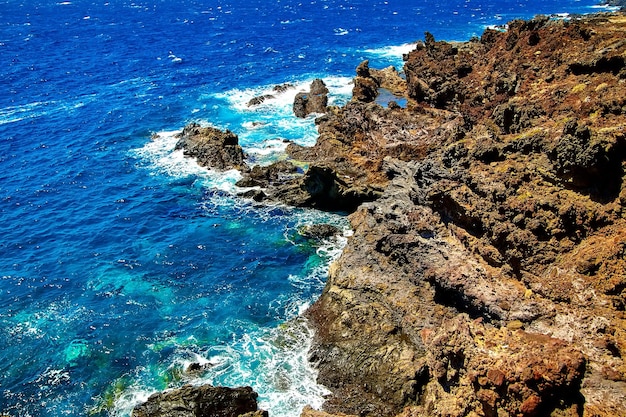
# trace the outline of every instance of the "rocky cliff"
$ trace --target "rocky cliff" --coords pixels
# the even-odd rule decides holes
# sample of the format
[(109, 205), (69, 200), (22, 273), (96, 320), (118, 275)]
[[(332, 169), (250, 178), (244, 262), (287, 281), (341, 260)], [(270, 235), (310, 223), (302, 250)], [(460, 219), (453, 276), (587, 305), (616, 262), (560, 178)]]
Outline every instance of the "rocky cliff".
[[(307, 314), (317, 333), (310, 358), (319, 369), (319, 380), (333, 391), (321, 411), (305, 409), (302, 416), (356, 415), (363, 416), (626, 416), (626, 45), (626, 15), (617, 13), (567, 20), (537, 19), (511, 22), (504, 30), (488, 29), (482, 36), (463, 43), (438, 42), (429, 33), (405, 59), (404, 79), (393, 68), (374, 70), (365, 61), (357, 67), (352, 101), (343, 107), (331, 107), (316, 121), (320, 135), (314, 147), (288, 146), (289, 159), (267, 167), (246, 168), (241, 186), (264, 188), (249, 195), (258, 200), (271, 199), (294, 205), (348, 211), (354, 232), (340, 258), (332, 266), (324, 292)], [(217, 161), (226, 167), (243, 165), (235, 139), (227, 134), (228, 158), (217, 152)], [(192, 126), (183, 133), (183, 142), (211, 134)], [(382, 90), (398, 98), (384, 106), (378, 104)]]
[(334, 392), (325, 405), (326, 412), (360, 415), (405, 416), (613, 416), (626, 415), (626, 210), (625, 160), (626, 156), (626, 16), (614, 13), (567, 21), (543, 18), (511, 22), (505, 30), (487, 30), (481, 38), (462, 43), (437, 42), (430, 34), (405, 59), (407, 107), (377, 105), (374, 100), (381, 84), (363, 63), (357, 71), (354, 100), (343, 108), (332, 108), (319, 122), (320, 137), (316, 146), (307, 150), (291, 149), (293, 156), (321, 160), (345, 181), (362, 181), (383, 190), (379, 198), (361, 205), (350, 217), (354, 233), (339, 260), (332, 267), (324, 293), (307, 314), (318, 332), (311, 357), (320, 371), (319, 380)]

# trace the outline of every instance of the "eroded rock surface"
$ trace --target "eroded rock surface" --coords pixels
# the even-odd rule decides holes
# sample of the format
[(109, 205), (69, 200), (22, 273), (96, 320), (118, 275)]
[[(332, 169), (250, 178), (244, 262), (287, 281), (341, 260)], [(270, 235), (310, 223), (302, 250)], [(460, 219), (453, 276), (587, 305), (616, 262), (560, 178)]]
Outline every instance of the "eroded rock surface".
[(136, 407), (132, 413), (132, 417), (237, 417), (241, 416), (258, 417), (267, 417), (268, 413), (257, 409), (257, 394), (249, 387), (234, 388), (216, 387), (209, 385), (198, 386), (186, 385), (181, 388), (154, 394), (144, 403)]
[[(378, 184), (378, 199), (361, 205), (350, 217), (354, 232), (339, 260), (332, 267), (324, 293), (307, 313), (318, 333), (310, 357), (320, 370), (319, 381), (334, 391), (323, 407), (327, 413), (393, 416), (626, 416), (626, 209), (626, 70), (624, 66), (626, 19), (622, 14), (605, 14), (567, 22), (544, 19), (512, 22), (506, 32), (487, 30), (481, 38), (465, 43), (437, 42), (431, 35), (405, 58), (407, 109), (381, 107), (373, 103), (365, 82), (354, 87), (359, 97), (342, 108), (334, 108), (318, 121), (320, 137), (313, 149), (290, 148), (292, 158), (324, 157), (366, 184)], [(356, 78), (372, 79), (370, 68), (362, 63)]]
[[(250, 170), (240, 182), (257, 201), (268, 199), (293, 205), (348, 211), (354, 232), (338, 261), (332, 265), (323, 295), (306, 313), (317, 331), (310, 358), (319, 369), (319, 381), (333, 390), (322, 411), (304, 410), (306, 416), (344, 415), (422, 417), (431, 416), (626, 416), (626, 68), (626, 17), (616, 12), (559, 22), (545, 18), (511, 22), (505, 32), (488, 29), (482, 36), (465, 43), (438, 42), (429, 34), (405, 59), (406, 82), (393, 69), (373, 70), (366, 61), (358, 66), (353, 99), (343, 107), (325, 107), (317, 121), (319, 137), (314, 147), (287, 146), (287, 160)], [(378, 105), (375, 99), (382, 88), (407, 99), (407, 107)]]
[(309, 92), (301, 92), (297, 94), (294, 100), (293, 108), (294, 114), (298, 117), (303, 118), (312, 113), (325, 113), (328, 105), (328, 90), (324, 82), (320, 79), (315, 79), (311, 84)]
[(210, 126), (204, 127), (196, 123), (189, 123), (179, 135), (179, 140), (176, 145), (176, 149), (183, 149), (185, 155), (195, 158), (200, 165), (219, 170), (226, 170), (233, 169), (248, 170), (245, 163), (243, 150), (239, 144), (237, 135), (227, 130), (223, 131)]

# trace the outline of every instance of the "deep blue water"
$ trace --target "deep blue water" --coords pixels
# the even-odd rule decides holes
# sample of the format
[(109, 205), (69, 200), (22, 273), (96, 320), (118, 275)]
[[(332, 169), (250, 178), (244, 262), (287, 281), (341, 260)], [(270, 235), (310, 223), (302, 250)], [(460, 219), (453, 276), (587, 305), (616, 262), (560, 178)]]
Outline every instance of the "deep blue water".
[[(329, 262), (337, 255), (345, 238), (316, 245), (301, 238), (296, 230), (305, 223), (330, 222), (348, 230), (344, 216), (282, 207), (260, 207), (232, 195), (238, 174), (208, 172), (174, 151), (174, 132), (192, 120), (237, 132), (252, 161), (266, 163), (281, 153), (284, 138), (311, 145), (316, 135), (313, 119), (296, 120), (289, 111), (294, 94), (320, 76), (331, 88), (331, 101), (341, 104), (349, 98), (351, 77), (360, 60), (369, 58), (371, 67), (402, 66), (401, 55), (428, 30), (438, 39), (461, 40), (480, 34), (486, 26), (540, 13), (591, 13), (594, 1), (519, 0), (515, 2), (476, 0), (429, 2), (425, 0), (248, 0), (28, 1), (0, 0), (0, 391), (0, 413), (11, 416), (128, 415), (132, 407), (153, 392), (187, 382), (253, 386), (260, 394), (261, 405), (274, 416), (295, 416), (306, 403), (319, 407), (324, 391), (305, 359), (311, 333), (299, 315), (321, 292)], [(298, 87), (255, 109), (246, 108), (247, 100), (287, 81)], [(185, 376), (182, 370), (191, 362), (213, 364), (202, 377)]]

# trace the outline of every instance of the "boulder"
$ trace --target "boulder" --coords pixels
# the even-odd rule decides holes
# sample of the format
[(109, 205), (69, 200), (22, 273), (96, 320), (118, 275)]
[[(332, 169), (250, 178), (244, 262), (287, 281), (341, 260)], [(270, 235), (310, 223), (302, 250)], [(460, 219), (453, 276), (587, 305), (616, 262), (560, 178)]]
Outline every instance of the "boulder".
[(179, 135), (179, 139), (174, 149), (182, 149), (186, 156), (194, 157), (201, 166), (222, 171), (231, 169), (248, 170), (244, 160), (244, 154), (242, 149), (238, 142), (238, 136), (229, 130), (223, 131), (209, 126), (203, 127), (196, 123), (191, 123), (185, 127)]
[[(250, 387), (232, 388), (207, 385), (199, 386), (186, 385), (180, 388), (151, 395), (146, 402), (135, 407), (132, 413), (132, 417), (236, 417), (249, 413), (259, 413), (257, 406), (257, 394)], [(267, 417), (267, 412), (261, 411), (260, 415)], [(255, 416), (259, 414), (250, 414)]]
[(247, 104), (248, 107), (252, 107), (257, 106), (261, 104), (267, 100), (275, 98), (276, 97), (270, 94), (266, 94), (264, 95), (258, 96), (251, 98)]
[(328, 90), (324, 82), (320, 79), (315, 79), (311, 84), (309, 92), (301, 92), (297, 94), (294, 100), (293, 108), (294, 114), (298, 117), (303, 118), (312, 113), (324, 113), (327, 111), (328, 99)]
[(338, 227), (328, 224), (313, 224), (311, 225), (306, 225), (298, 229), (298, 231), (303, 237), (316, 240), (321, 241), (325, 239), (331, 238), (340, 234), (340, 230)]
[(378, 94), (379, 83), (371, 76), (369, 68), (369, 61), (365, 60), (357, 67), (356, 71), (357, 75), (354, 79), (354, 86), (352, 91), (353, 99), (354, 100), (367, 103), (375, 100)]

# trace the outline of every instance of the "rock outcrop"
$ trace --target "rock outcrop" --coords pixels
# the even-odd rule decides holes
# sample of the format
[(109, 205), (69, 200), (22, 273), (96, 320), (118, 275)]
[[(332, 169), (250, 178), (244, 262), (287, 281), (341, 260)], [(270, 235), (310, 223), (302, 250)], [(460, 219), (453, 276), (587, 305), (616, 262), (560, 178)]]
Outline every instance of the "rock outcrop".
[(398, 73), (394, 67), (389, 67), (382, 70), (374, 69), (369, 69), (369, 61), (367, 60), (359, 64), (356, 70), (357, 75), (354, 79), (354, 85), (352, 93), (353, 100), (366, 103), (374, 101), (378, 95), (380, 89), (388, 90), (391, 94), (404, 97), (406, 90), (406, 82)]
[(315, 79), (311, 84), (309, 92), (300, 92), (295, 96), (293, 107), (294, 114), (298, 117), (303, 118), (312, 113), (326, 113), (328, 102), (328, 90), (324, 82), (320, 79)]
[(135, 407), (132, 413), (132, 417), (238, 417), (242, 416), (249, 417), (268, 417), (268, 412), (257, 409), (257, 394), (249, 387), (234, 388), (216, 387), (209, 385), (198, 386), (186, 385), (181, 388), (154, 394), (144, 403)]
[[(373, 103), (365, 82), (354, 85), (359, 97), (342, 108), (334, 108), (318, 121), (320, 136), (312, 150), (290, 148), (291, 157), (307, 159), (312, 153), (382, 190), (375, 200), (361, 205), (350, 217), (354, 231), (340, 259), (332, 265), (325, 291), (307, 313), (317, 332), (311, 358), (319, 370), (319, 380), (333, 391), (324, 406), (324, 412), (365, 416), (626, 416), (626, 122), (625, 15), (608, 14), (557, 22), (546, 18), (511, 22), (506, 32), (487, 30), (481, 38), (465, 43), (437, 42), (431, 35), (405, 58), (407, 108), (383, 108)], [(356, 78), (372, 79), (371, 70), (362, 63)]]
[[(267, 100), (276, 98), (275, 94), (265, 94), (260, 96), (252, 97), (247, 104), (248, 107), (252, 107), (259, 106)], [(292, 84), (286, 83), (285, 84), (275, 85), (272, 89), (275, 93), (279, 94), (283, 93), (288, 90), (295, 88)]]
[(205, 167), (220, 170), (227, 170), (231, 169), (248, 170), (245, 163), (243, 150), (239, 144), (237, 135), (229, 131), (222, 131), (213, 127), (203, 127), (196, 123), (189, 123), (179, 135), (179, 140), (174, 149), (183, 149), (184, 154), (195, 158), (199, 164)]
[[(505, 32), (489, 29), (480, 37), (464, 43), (437, 42), (431, 34), (405, 57), (405, 82), (393, 69), (373, 70), (366, 61), (358, 66), (353, 99), (343, 107), (322, 107), (325, 114), (317, 118), (319, 137), (314, 147), (287, 146), (287, 159), (267, 167), (253, 167), (240, 182), (256, 200), (270, 199), (294, 205), (348, 211), (354, 232), (340, 258), (332, 265), (324, 292), (306, 314), (317, 331), (310, 357), (319, 370), (319, 381), (332, 390), (322, 411), (304, 410), (303, 416), (345, 415), (418, 417), (457, 416), (626, 416), (626, 93), (626, 16), (615, 12), (566, 21), (543, 18), (511, 22)], [(376, 98), (382, 88), (406, 99), (407, 107), (377, 105)], [(305, 96), (294, 106), (306, 114)]]

